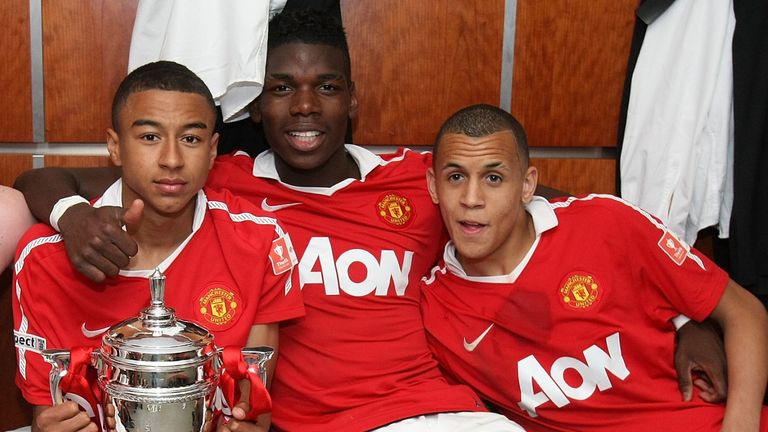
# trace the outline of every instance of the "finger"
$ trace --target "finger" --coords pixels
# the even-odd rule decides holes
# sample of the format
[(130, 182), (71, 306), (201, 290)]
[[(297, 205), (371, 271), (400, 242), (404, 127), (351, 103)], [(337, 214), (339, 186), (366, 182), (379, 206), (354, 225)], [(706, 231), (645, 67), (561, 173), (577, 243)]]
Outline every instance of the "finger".
[(682, 396), (683, 401), (691, 401), (693, 392), (691, 377), (692, 368), (690, 363), (686, 363), (686, 365), (682, 367), (678, 367), (676, 366), (678, 378), (678, 386)]
[(136, 198), (131, 204), (129, 208), (123, 213), (122, 217), (122, 221), (126, 227), (126, 231), (131, 234), (135, 234), (138, 230), (143, 216), (144, 204), (142, 200)]
[(727, 373), (724, 369), (719, 373), (715, 373), (707, 367), (699, 367), (700, 371), (702, 375), (702, 379), (706, 379), (710, 384), (712, 388), (708, 395), (709, 399), (704, 399), (710, 402), (720, 402), (725, 401), (727, 394)]
[(95, 267), (99, 271), (108, 277), (117, 275), (120, 269), (120, 267), (97, 251), (91, 248), (89, 248), (82, 252), (82, 257), (76, 260), (73, 260), (73, 265), (79, 270), (87, 268), (89, 266)]
[(89, 263), (79, 259), (77, 263), (73, 261), (73, 267), (80, 273), (92, 281), (98, 283), (102, 283), (106, 279), (107, 275), (101, 270), (97, 267)]
[(250, 381), (246, 379), (242, 379), (244, 380), (239, 380), (238, 384), (240, 388), (240, 399), (235, 405), (232, 409), (232, 415), (233, 419), (241, 420), (245, 419), (246, 415), (250, 410), (250, 404), (249, 400), (250, 394)]
[(117, 268), (120, 269), (127, 267), (130, 262), (131, 256), (135, 255), (136, 243), (126, 232), (121, 231), (114, 236), (108, 239), (94, 239), (91, 243), (95, 254), (98, 254)]

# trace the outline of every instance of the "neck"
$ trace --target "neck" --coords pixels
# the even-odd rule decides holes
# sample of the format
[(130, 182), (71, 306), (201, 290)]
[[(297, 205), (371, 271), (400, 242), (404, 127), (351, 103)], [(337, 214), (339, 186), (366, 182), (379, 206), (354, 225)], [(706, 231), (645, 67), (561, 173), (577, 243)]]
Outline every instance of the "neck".
[(305, 169), (294, 167), (289, 165), (285, 162), (275, 152), (275, 167), (282, 182), (295, 186), (304, 187), (330, 187), (335, 185), (344, 180), (352, 178), (359, 180), (361, 177), (360, 170), (354, 158), (342, 147), (339, 151), (321, 165), (315, 168)]
[(504, 246), (504, 250), (487, 257), (475, 260), (467, 259), (459, 255), (457, 250), (457, 257), (466, 274), (470, 276), (498, 276), (507, 275), (513, 272), (522, 261), (534, 243), (536, 236), (535, 228), (532, 217), (527, 211), (524, 211), (520, 221), (510, 235), (510, 242)]
[(138, 246), (138, 252), (130, 261), (128, 269), (143, 270), (155, 268), (176, 250), (183, 241), (191, 234), (196, 203), (194, 198), (191, 203), (178, 213), (170, 215), (159, 214), (146, 208), (138, 228), (132, 235)]

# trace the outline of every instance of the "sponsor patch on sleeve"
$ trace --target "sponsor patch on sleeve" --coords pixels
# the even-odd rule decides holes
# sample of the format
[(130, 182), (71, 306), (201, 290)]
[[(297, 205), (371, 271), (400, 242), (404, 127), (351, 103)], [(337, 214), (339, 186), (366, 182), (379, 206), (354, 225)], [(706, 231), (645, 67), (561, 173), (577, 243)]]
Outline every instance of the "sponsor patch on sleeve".
[(22, 349), (39, 353), (46, 349), (46, 340), (43, 338), (35, 335), (24, 333), (19, 332), (14, 330), (14, 344), (17, 349)]
[(273, 241), (270, 249), (269, 258), (272, 264), (273, 274), (278, 275), (290, 270), (298, 261), (289, 235), (287, 233)]
[(667, 230), (665, 230), (658, 244), (662, 251), (669, 256), (669, 258), (679, 266), (683, 264), (687, 256), (688, 250), (687, 246), (682, 242), (673, 234)]

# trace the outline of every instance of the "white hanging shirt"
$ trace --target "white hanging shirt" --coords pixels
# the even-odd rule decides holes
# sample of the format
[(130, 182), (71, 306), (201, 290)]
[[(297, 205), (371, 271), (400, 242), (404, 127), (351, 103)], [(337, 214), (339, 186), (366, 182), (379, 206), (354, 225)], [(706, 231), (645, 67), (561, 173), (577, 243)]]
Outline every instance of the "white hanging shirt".
[(267, 47), (268, 19), (282, 10), (287, 0), (233, 0), (221, 1), (199, 0), (140, 0), (133, 29), (128, 66), (129, 72), (146, 63), (161, 60), (170, 60), (184, 65), (197, 74), (208, 86), (216, 101), (221, 107), (224, 121), (234, 121), (248, 117), (246, 106), (259, 95), (263, 87)]
[(693, 244), (700, 229), (719, 224), (720, 237), (727, 238), (733, 198), (733, 82), (731, 44), (735, 23), (732, 0), (676, 0), (665, 13), (648, 26), (633, 75), (620, 167), (622, 198), (661, 218), (670, 229), (689, 244)]

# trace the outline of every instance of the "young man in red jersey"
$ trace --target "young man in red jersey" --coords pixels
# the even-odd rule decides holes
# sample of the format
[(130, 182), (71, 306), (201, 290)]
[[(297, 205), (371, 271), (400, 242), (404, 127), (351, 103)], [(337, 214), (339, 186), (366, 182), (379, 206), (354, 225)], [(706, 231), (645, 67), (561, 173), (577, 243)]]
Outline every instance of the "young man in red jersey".
[[(448, 375), (473, 387), (479, 394), (529, 430), (544, 431), (588, 430), (593, 431), (768, 431), (768, 413), (761, 405), (768, 375), (768, 317), (760, 302), (708, 259), (680, 241), (655, 218), (612, 195), (593, 195), (550, 202), (535, 196), (537, 169), (529, 165), (525, 130), (509, 113), (490, 105), (475, 105), (456, 112), (443, 126), (434, 145), (434, 165), (427, 174), (430, 192), (439, 209), (451, 238), (441, 262), (423, 282), (422, 311), (430, 345)], [(675, 328), (670, 320), (681, 313), (700, 321), (710, 316), (723, 328), (728, 362), (729, 388), (727, 406), (708, 403), (699, 398), (687, 403), (680, 399), (671, 360), (674, 353)]]
[[(85, 388), (71, 387), (64, 396), (69, 401), (52, 407), (49, 380), (50, 367), (39, 353), (44, 349), (100, 346), (102, 334), (112, 325), (133, 316), (150, 304), (149, 277), (155, 268), (166, 275), (165, 303), (176, 310), (177, 317), (197, 322), (214, 333), (217, 346), (278, 346), (278, 322), (300, 317), (305, 313), (298, 288), (291, 289), (292, 260), (277, 265), (272, 258), (273, 248), (289, 249), (290, 240), (273, 216), (227, 192), (203, 188), (216, 153), (217, 135), (213, 133), (215, 113), (213, 99), (204, 83), (186, 67), (170, 62), (156, 62), (140, 67), (126, 77), (117, 90), (113, 104), (113, 129), (107, 130), (107, 145), (111, 160), (123, 173), (93, 205), (98, 207), (134, 205), (134, 214), (128, 215), (130, 236), (139, 247), (124, 270), (100, 283), (88, 281), (71, 267), (60, 235), (43, 223), (32, 227), (20, 241), (14, 268), (14, 325), (18, 362), (16, 381), (27, 401), (34, 405), (32, 431), (73, 431), (115, 428), (114, 419), (105, 419), (101, 400)], [(218, 430), (268, 431), (269, 413), (261, 415), (256, 423), (243, 422), (247, 405), (230, 403), (235, 419)], [(86, 376), (95, 387), (93, 370)], [(275, 366), (268, 365), (270, 378)]]
[[(292, 235), (300, 261), (296, 283), (303, 291), (308, 316), (302, 321), (281, 328), (280, 372), (273, 384), (273, 424), (277, 430), (357, 431), (385, 427), (395, 430), (426, 430), (435, 422), (437, 430), (507, 430), (518, 428), (484, 412), (481, 402), (468, 387), (447, 385), (428, 349), (418, 309), (418, 281), (438, 259), (445, 238), (438, 211), (428, 196), (423, 176), (431, 163), (431, 155), (405, 151), (381, 157), (357, 146), (343, 145), (348, 118), (356, 113), (358, 103), (351, 75), (347, 44), (340, 24), (319, 13), (282, 14), (271, 23), (265, 90), (251, 106), (252, 117), (262, 123), (272, 150), (252, 159), (243, 154), (219, 158), (208, 184), (226, 187), (271, 211), (276, 211)], [(99, 279), (125, 265), (133, 249), (129, 240), (111, 235), (120, 213), (77, 205), (65, 213), (59, 224), (82, 272)], [(47, 217), (57, 199), (77, 192), (89, 194), (112, 178), (108, 170), (73, 171), (47, 170), (34, 174), (38, 180), (25, 187), (34, 213)], [(29, 187), (51, 183), (51, 188), (35, 191)], [(89, 173), (89, 181), (75, 180)]]

